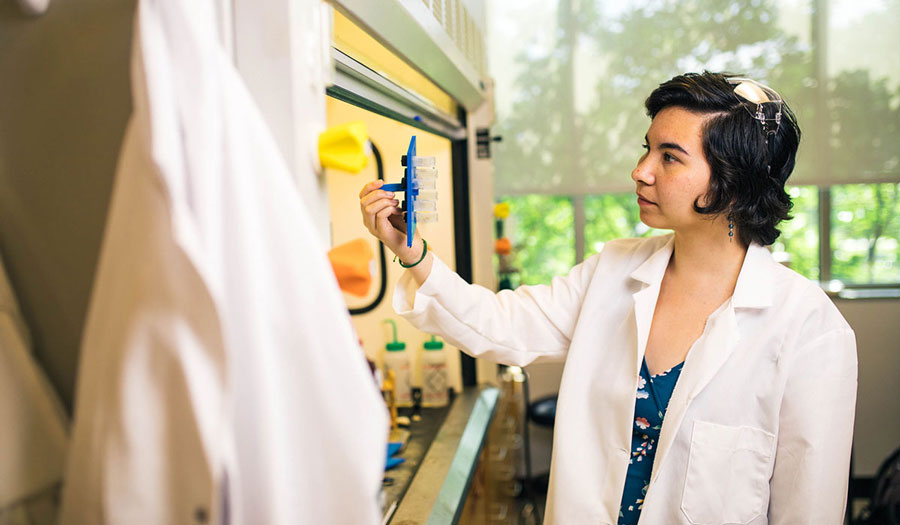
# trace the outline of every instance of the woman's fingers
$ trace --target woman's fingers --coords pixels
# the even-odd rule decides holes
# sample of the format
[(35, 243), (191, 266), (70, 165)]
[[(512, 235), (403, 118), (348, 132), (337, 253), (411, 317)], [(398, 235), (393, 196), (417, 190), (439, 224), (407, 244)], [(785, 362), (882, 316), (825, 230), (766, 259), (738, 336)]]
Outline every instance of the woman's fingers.
[(394, 206), (389, 206), (377, 212), (375, 216), (376, 236), (388, 246), (391, 247), (401, 244), (405, 237), (405, 229), (396, 228), (393, 222), (393, 218), (398, 216), (402, 217), (402, 213)]
[(360, 202), (362, 206), (366, 206), (370, 204), (379, 199), (393, 199), (396, 195), (392, 192), (388, 192), (381, 190), (375, 190), (371, 192), (362, 196)]
[(402, 211), (396, 208), (395, 208), (394, 212), (387, 218), (396, 231), (406, 234), (406, 223), (404, 215)]
[(397, 208), (396, 209), (396, 204), (390, 204), (392, 205), (385, 206), (378, 210), (375, 214), (376, 221), (376, 225), (378, 225), (378, 220), (384, 220), (391, 216)]
[(399, 203), (397, 200), (385, 199), (380, 199), (365, 207), (365, 212), (367, 216), (374, 217), (378, 216), (381, 217), (387, 217)]
[(385, 183), (381, 180), (375, 180), (370, 182), (363, 186), (358, 196), (362, 199), (364, 195), (365, 195), (380, 187)]
[(373, 187), (378, 185), (370, 182), (369, 184), (365, 185), (360, 193), (360, 208), (364, 219), (364, 223), (368, 223), (366, 215), (374, 214), (374, 211), (370, 211), (370, 207), (374, 204), (383, 200), (388, 202), (392, 201), (394, 196), (393, 192), (386, 192)]
[(394, 199), (381, 198), (363, 207), (363, 216), (365, 225), (373, 235), (382, 238), (383, 232), (383, 228), (379, 228), (378, 219), (390, 216), (397, 208), (400, 202)]
[(382, 181), (378, 180), (364, 185), (360, 192), (360, 208), (364, 225), (370, 233), (390, 247), (396, 245), (402, 244), (405, 238), (406, 227), (404, 219), (404, 213), (399, 208), (399, 201), (392, 192), (381, 190)]

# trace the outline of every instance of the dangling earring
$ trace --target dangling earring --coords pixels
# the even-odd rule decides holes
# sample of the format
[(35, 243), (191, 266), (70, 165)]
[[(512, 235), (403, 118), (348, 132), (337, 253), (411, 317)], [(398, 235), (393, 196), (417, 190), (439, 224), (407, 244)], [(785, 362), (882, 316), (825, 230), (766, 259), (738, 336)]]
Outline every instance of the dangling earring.
[(729, 230), (728, 234), (729, 238), (729, 242), (733, 241), (734, 231), (733, 216), (729, 214), (728, 218), (729, 222)]

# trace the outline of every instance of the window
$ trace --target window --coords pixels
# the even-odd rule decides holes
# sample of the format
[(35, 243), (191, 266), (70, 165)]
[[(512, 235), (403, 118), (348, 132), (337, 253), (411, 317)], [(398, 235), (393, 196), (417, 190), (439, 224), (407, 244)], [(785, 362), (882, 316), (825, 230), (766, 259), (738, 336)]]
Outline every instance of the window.
[[(775, 87), (796, 112), (804, 133), (790, 192), (794, 203), (793, 220), (782, 223), (782, 234), (772, 248), (776, 258), (806, 277), (824, 282), (839, 280), (848, 287), (900, 286), (900, 69), (895, 50), (900, 48), (900, 3), (841, 0), (703, 0), (690, 4), (644, 0), (556, 0), (521, 0), (489, 3), (491, 76), (495, 78), (496, 132), (505, 138), (496, 148), (496, 195), (518, 195), (512, 205), (531, 209), (539, 202), (547, 223), (532, 219), (533, 235), (522, 220), (510, 240), (522, 247), (519, 263), (527, 282), (549, 282), (550, 276), (564, 274), (576, 260), (593, 254), (611, 238), (655, 235), (638, 222), (629, 174), (640, 154), (638, 147), (649, 124), (642, 101), (658, 83), (684, 71), (738, 71)], [(548, 217), (571, 217), (569, 224), (553, 223)], [(566, 249), (558, 243), (564, 238), (571, 244)]]
[(892, 183), (879, 184), (863, 184), (835, 186), (831, 188), (831, 244), (832, 250), (831, 277), (847, 284), (900, 284), (900, 185)]
[[(840, 280), (845, 286), (900, 285), (900, 183), (840, 185), (823, 192), (814, 186), (794, 186), (787, 188), (793, 201), (792, 220), (781, 222), (781, 235), (771, 248), (775, 259), (810, 279), (817, 280), (821, 278), (819, 215), (820, 211), (819, 200), (820, 193), (830, 200), (831, 213), (830, 230), (832, 251), (830, 271), (823, 281)], [(501, 199), (511, 204), (514, 242), (522, 284), (549, 283), (553, 276), (565, 274), (575, 262), (575, 224), (572, 198), (539, 194)], [(638, 209), (632, 193), (590, 195), (584, 198), (584, 244), (586, 257), (601, 250), (604, 243), (616, 238), (643, 237), (666, 233), (648, 227), (640, 222)]]

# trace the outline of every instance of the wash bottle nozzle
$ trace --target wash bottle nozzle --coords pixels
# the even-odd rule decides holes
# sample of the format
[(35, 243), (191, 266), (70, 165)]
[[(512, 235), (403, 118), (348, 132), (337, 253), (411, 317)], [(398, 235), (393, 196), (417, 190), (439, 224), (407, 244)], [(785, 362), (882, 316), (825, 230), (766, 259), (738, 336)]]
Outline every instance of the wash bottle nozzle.
[(424, 342), (423, 347), (427, 350), (439, 350), (443, 349), (444, 343), (438, 340), (435, 335), (431, 335), (431, 337), (429, 341)]
[(385, 324), (390, 324), (392, 328), (393, 341), (386, 344), (386, 351), (400, 351), (405, 350), (405, 343), (398, 341), (397, 335), (397, 331), (396, 322), (392, 319), (387, 319), (382, 322)]

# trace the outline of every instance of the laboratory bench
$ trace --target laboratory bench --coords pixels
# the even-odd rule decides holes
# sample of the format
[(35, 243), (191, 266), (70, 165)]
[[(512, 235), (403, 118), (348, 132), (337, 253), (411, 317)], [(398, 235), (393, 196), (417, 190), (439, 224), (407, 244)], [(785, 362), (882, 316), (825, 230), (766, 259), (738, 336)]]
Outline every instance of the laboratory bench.
[[(448, 407), (419, 409), (421, 420), (412, 422), (408, 430), (409, 436), (405, 446), (395, 457), (402, 457), (406, 461), (384, 473), (386, 481), (383, 487), (384, 523), (393, 525), (446, 524), (457, 523), (464, 505), (498, 401), (498, 389), (490, 386), (467, 387), (454, 397)], [(412, 415), (412, 411), (401, 409), (401, 415)]]

